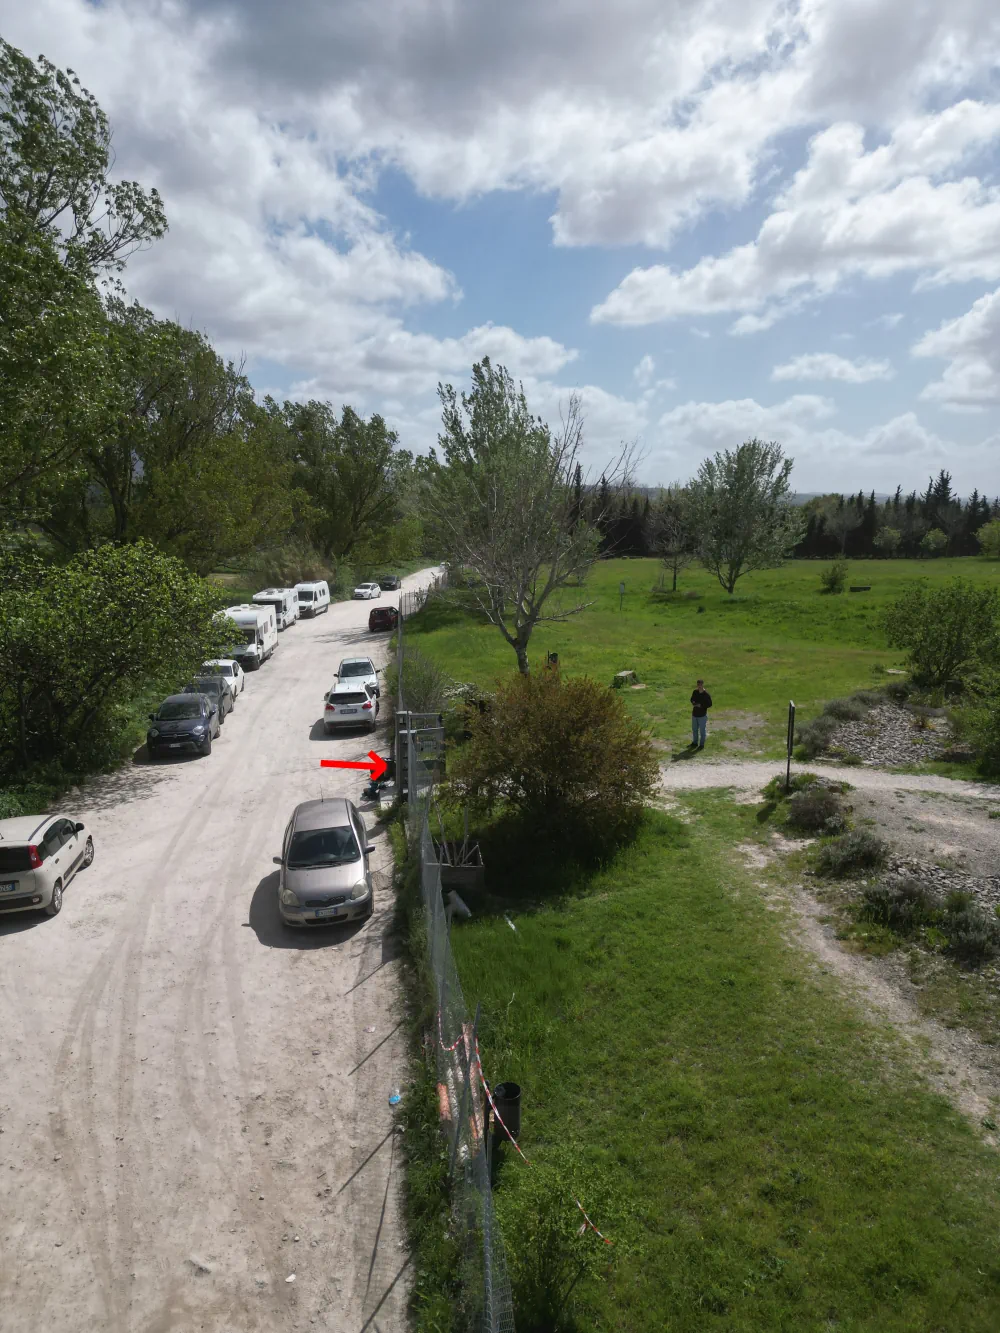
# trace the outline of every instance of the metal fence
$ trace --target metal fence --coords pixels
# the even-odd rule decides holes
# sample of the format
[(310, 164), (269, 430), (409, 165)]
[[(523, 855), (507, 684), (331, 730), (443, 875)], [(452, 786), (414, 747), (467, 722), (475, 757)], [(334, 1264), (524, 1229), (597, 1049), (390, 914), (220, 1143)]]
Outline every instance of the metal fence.
[[(403, 690), (406, 617), (422, 606), (428, 593), (401, 595), (397, 658), (399, 687), (396, 709), (397, 736), (405, 734), (404, 772), (408, 797), (407, 829), (411, 854), (419, 855), (421, 891), (425, 915), (428, 959), (434, 987), (436, 1072), (442, 1127), (446, 1134), (453, 1188), (453, 1221), (462, 1239), (462, 1319), (469, 1333), (514, 1333), (512, 1299), (501, 1235), (495, 1216), (491, 1186), (488, 1106), (484, 1098), (477, 1040), (478, 1013), (469, 1015), (450, 945), (450, 914), (443, 899), (440, 866), (430, 827), (430, 816), (443, 753), (443, 735), (440, 716), (407, 712)], [(444, 585), (439, 579), (428, 592)]]

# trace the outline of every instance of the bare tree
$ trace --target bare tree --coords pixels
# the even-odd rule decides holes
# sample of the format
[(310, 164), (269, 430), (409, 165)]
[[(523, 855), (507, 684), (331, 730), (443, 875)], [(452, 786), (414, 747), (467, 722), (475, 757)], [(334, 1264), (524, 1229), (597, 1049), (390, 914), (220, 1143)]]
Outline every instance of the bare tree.
[[(584, 578), (598, 554), (601, 515), (581, 513), (580, 496), (586, 480), (577, 476), (583, 441), (584, 416), (579, 396), (572, 394), (557, 433), (529, 411), (524, 394), (502, 366), (493, 367), (487, 357), (472, 368), (473, 392), (459, 395), (451, 385), (439, 386), (444, 425), (439, 439), (444, 459), (429, 475), (427, 513), (452, 562), (466, 571), (478, 607), (515, 651), (519, 672), (529, 674), (528, 646), (536, 625), (566, 620), (590, 604), (584, 600), (562, 601), (556, 594)], [(621, 485), (630, 471), (633, 449), (627, 445), (605, 476)]]
[(678, 575), (698, 558), (698, 544), (693, 522), (691, 501), (687, 489), (678, 483), (669, 487), (659, 496), (653, 508), (651, 523), (651, 541), (653, 552), (659, 556), (665, 572), (672, 574), (672, 591), (676, 591)]

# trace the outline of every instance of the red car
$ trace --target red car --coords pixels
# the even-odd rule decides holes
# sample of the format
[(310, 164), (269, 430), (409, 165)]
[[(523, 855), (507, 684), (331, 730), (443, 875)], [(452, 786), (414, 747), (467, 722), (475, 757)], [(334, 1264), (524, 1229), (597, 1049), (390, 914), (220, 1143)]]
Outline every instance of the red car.
[(369, 616), (369, 630), (373, 632), (381, 630), (394, 630), (398, 623), (399, 615), (398, 608), (391, 606), (380, 606), (372, 609)]

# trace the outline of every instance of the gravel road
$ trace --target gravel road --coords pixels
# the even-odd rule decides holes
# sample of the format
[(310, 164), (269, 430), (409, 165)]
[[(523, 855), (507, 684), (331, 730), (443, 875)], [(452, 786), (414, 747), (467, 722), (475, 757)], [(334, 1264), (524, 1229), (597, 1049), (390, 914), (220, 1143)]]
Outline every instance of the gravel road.
[[(860, 766), (839, 766), (819, 761), (806, 764), (792, 763), (792, 772), (813, 772), (847, 782), (856, 789), (887, 791), (923, 791), (1000, 802), (1000, 786), (959, 780), (931, 774), (902, 774)], [(661, 782), (664, 790), (701, 790), (715, 788), (733, 788), (739, 790), (752, 790), (764, 786), (773, 776), (786, 770), (783, 761), (718, 761), (701, 759), (694, 755), (661, 766)]]
[[(364, 774), (319, 769), (319, 757), (357, 759), (385, 744), (366, 733), (326, 739), (321, 730), (322, 699), (342, 654), (385, 655), (387, 636), (367, 633), (368, 602), (334, 604), (327, 615), (287, 629), (272, 660), (252, 676), (208, 758), (135, 764), (62, 804), (93, 827), (97, 859), (70, 886), (59, 918), (25, 917), (0, 923), (0, 1328), (6, 1333), (148, 1333), (403, 1329), (408, 1282), (399, 1197), (401, 1151), (387, 1100), (405, 1062), (389, 892), (384, 888), (369, 923), (302, 934), (285, 931), (278, 920), (273, 859), (294, 803), (324, 792), (359, 797)], [(378, 833), (374, 863), (384, 871), (391, 859), (384, 834)]]

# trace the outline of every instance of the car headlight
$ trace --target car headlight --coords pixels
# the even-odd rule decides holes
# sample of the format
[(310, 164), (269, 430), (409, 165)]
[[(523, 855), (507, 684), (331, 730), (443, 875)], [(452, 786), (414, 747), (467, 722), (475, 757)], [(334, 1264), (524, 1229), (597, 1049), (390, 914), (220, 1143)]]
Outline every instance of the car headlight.
[(369, 889), (367, 881), (361, 880), (352, 888), (350, 896), (352, 901), (358, 900), (367, 896)]
[(191, 729), (195, 735), (200, 734), (204, 732), (205, 728), (204, 724), (197, 724)]
[(283, 905), (290, 907), (299, 907), (300, 903), (295, 893), (287, 887), (281, 891), (280, 899)]
[(150, 728), (148, 735), (152, 738), (156, 738), (161, 734), (157, 728)]

